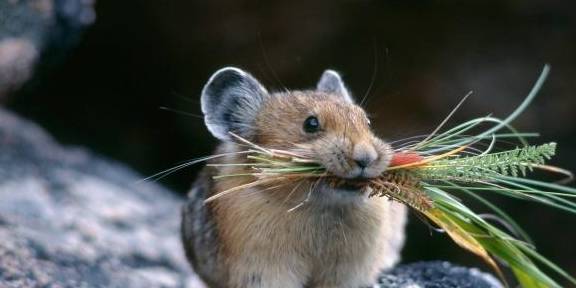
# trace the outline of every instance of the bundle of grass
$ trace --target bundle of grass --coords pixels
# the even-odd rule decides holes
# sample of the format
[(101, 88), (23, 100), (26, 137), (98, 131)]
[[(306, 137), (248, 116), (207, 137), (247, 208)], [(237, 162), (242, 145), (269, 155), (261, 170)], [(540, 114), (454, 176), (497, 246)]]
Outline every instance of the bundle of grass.
[[(440, 133), (442, 127), (463, 101), (459, 104), (433, 133), (421, 140), (416, 137), (394, 143), (394, 155), (388, 168), (380, 177), (368, 180), (362, 186), (367, 195), (385, 197), (403, 203), (427, 219), (451, 237), (458, 245), (482, 258), (506, 282), (496, 260), (509, 267), (523, 287), (561, 287), (558, 283), (540, 269), (541, 265), (576, 284), (576, 279), (538, 253), (527, 235), (510, 216), (482, 196), (482, 192), (491, 192), (518, 199), (533, 201), (576, 214), (576, 203), (570, 200), (576, 196), (576, 189), (558, 184), (524, 178), (535, 169), (564, 174), (570, 178), (571, 174), (565, 170), (544, 164), (555, 154), (556, 143), (551, 143), (535, 146), (528, 145), (525, 138), (539, 136), (534, 133), (519, 133), (509, 124), (527, 108), (546, 78), (549, 70), (547, 65), (531, 92), (517, 109), (504, 120), (489, 116), (473, 119)], [(209, 164), (215, 166), (241, 166), (243, 173), (216, 176), (217, 178), (234, 177), (251, 177), (253, 181), (216, 194), (205, 201), (209, 202), (246, 188), (260, 186), (275, 186), (304, 179), (312, 181), (322, 180), (337, 185), (342, 180), (328, 173), (317, 160), (296, 148), (290, 151), (264, 148), (238, 136), (233, 135), (246, 150), (239, 152), (247, 157), (240, 163), (227, 163)], [(468, 195), (486, 206), (507, 223), (508, 232), (497, 227), (465, 206), (460, 199), (455, 196), (460, 193)], [(508, 144), (517, 139), (518, 146), (514, 149), (497, 151), (497, 147)], [(307, 201), (305, 200), (289, 211), (297, 209)], [(492, 126), (473, 133), (487, 124)]]

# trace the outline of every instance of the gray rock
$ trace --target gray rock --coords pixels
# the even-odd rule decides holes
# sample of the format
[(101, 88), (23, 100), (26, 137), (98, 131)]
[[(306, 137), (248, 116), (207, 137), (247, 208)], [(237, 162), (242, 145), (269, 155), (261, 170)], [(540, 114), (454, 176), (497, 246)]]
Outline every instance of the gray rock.
[(392, 287), (405, 288), (500, 288), (504, 286), (492, 275), (482, 272), (475, 268), (467, 268), (453, 265), (447, 262), (437, 261), (421, 262), (410, 264), (402, 265), (382, 275), (379, 280), (378, 288)]
[[(178, 230), (181, 204), (185, 201), (152, 182), (138, 183), (141, 176), (121, 165), (94, 155), (82, 149), (60, 146), (39, 127), (0, 108), (0, 240), (0, 287), (163, 287), (204, 287), (185, 261)], [(463, 287), (496, 288), (502, 287), (494, 277), (474, 269), (458, 267), (445, 262), (424, 262), (400, 266), (381, 276), (377, 287), (401, 287), (405, 288), (428, 287)]]
[(0, 287), (200, 287), (199, 282), (186, 263), (180, 243), (178, 231), (181, 199), (174, 194), (152, 183), (136, 183), (141, 177), (123, 166), (103, 159), (78, 148), (64, 148), (58, 145), (36, 125), (19, 119), (7, 111), (0, 110), (0, 240)]

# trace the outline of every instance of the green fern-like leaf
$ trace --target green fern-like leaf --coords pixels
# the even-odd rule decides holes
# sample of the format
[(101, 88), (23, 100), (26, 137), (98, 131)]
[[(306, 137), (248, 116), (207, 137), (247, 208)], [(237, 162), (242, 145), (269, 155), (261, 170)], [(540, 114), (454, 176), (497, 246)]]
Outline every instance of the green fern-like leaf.
[(435, 180), (438, 179), (451, 179), (461, 181), (473, 181), (490, 179), (493, 176), (511, 176), (515, 177), (522, 176), (526, 176), (527, 171), (532, 171), (534, 166), (543, 164), (555, 154), (556, 143), (549, 143), (537, 146), (528, 146), (498, 153), (494, 153), (467, 157), (461, 156), (456, 158), (440, 160), (436, 161), (420, 170), (420, 174), (423, 179)]

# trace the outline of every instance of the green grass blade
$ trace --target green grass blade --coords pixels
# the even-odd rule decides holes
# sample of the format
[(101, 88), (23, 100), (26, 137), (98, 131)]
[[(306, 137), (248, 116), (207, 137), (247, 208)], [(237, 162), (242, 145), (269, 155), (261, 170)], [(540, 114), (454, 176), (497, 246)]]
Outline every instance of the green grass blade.
[[(493, 211), (510, 225), (511, 225), (515, 233), (517, 233), (521, 238), (525, 240), (529, 243), (534, 243), (528, 234), (514, 219), (501, 209), (476, 193), (472, 192), (470, 188), (462, 186), (461, 185), (452, 183), (448, 181), (442, 181), (449, 185), (445, 187), (447, 187), (456, 190), (461, 191), (472, 197)], [(490, 189), (489, 187), (484, 189)]]

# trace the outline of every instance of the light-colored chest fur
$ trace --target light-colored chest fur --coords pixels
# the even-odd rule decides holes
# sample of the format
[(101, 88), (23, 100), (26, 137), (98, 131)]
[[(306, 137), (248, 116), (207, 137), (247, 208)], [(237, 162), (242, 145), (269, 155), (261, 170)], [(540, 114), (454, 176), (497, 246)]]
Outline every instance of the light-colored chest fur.
[(312, 287), (357, 287), (370, 284), (380, 270), (388, 268), (397, 262), (404, 237), (404, 227), (406, 215), (405, 206), (382, 198), (372, 198), (346, 205), (318, 206), (313, 203), (306, 203), (294, 211), (288, 212), (290, 207), (258, 190), (249, 189), (237, 192), (235, 196), (219, 199), (215, 206), (216, 210), (225, 209), (225, 213), (217, 213), (219, 234), (222, 242), (222, 252), (228, 262), (228, 272), (231, 282), (254, 287), (269, 287), (275, 283), (285, 283), (283, 287), (290, 287), (291, 282), (295, 288), (305, 285)]

